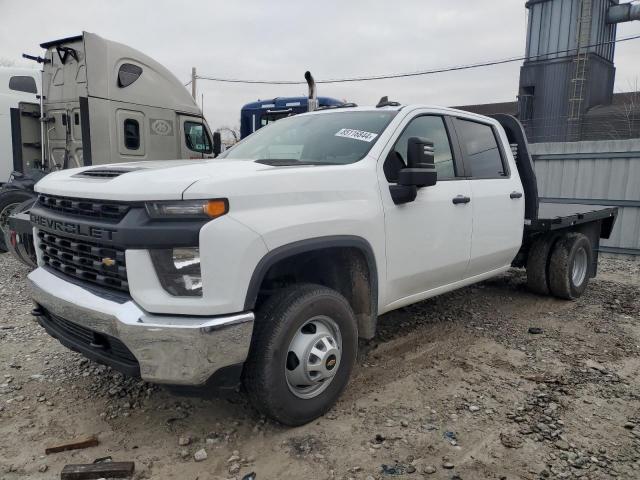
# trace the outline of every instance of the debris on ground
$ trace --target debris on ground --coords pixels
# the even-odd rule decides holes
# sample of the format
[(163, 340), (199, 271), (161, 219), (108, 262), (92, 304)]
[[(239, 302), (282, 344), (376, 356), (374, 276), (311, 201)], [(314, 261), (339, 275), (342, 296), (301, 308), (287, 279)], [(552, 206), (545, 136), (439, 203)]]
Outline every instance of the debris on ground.
[(65, 443), (47, 447), (45, 449), (45, 454), (49, 454), (61, 452), (70, 450), (83, 449), (96, 446), (99, 444), (97, 437), (93, 435), (90, 436), (70, 441)]
[(83, 464), (73, 464), (65, 465), (60, 476), (61, 480), (88, 480), (104, 478), (127, 478), (134, 474), (135, 466), (134, 462), (101, 462), (103, 463)]

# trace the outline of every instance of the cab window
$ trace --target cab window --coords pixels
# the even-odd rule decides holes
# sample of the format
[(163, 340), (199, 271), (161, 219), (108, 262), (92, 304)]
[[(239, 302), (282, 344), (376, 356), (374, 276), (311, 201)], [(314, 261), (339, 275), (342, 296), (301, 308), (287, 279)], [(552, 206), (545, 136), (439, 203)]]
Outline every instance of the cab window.
[(138, 121), (133, 119), (126, 119), (124, 122), (124, 141), (125, 147), (129, 150), (138, 150), (140, 147), (140, 129)]
[(460, 138), (462, 147), (466, 154), (465, 161), (465, 165), (470, 171), (471, 178), (483, 179), (508, 177), (508, 172), (504, 164), (496, 135), (492, 126), (468, 120), (456, 119), (456, 130)]
[(409, 137), (419, 137), (427, 139), (434, 143), (435, 157), (435, 164), (438, 176), (438, 180), (446, 180), (456, 178), (454, 160), (448, 134), (443, 118), (439, 116), (424, 115), (413, 119), (405, 129), (397, 141), (393, 149), (387, 158), (384, 165), (384, 172), (386, 177), (389, 182), (393, 183), (397, 182), (398, 172), (407, 166), (407, 149)]
[(213, 150), (211, 141), (207, 131), (202, 123), (188, 121), (184, 123), (185, 143), (190, 150), (200, 153), (210, 154)]

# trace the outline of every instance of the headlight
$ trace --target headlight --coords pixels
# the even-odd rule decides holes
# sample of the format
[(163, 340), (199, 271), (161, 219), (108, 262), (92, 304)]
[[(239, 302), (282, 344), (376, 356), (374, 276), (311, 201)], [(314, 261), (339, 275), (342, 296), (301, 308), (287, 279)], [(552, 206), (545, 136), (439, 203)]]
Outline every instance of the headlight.
[(159, 280), (164, 289), (173, 296), (202, 296), (202, 279), (200, 265), (200, 259), (199, 248), (195, 247), (193, 248), (178, 248), (172, 249), (150, 250), (150, 254)]
[(175, 201), (160, 201), (146, 202), (145, 207), (149, 216), (155, 219), (211, 219), (219, 217), (227, 213), (229, 208), (228, 199), (216, 199), (214, 200), (197, 200)]

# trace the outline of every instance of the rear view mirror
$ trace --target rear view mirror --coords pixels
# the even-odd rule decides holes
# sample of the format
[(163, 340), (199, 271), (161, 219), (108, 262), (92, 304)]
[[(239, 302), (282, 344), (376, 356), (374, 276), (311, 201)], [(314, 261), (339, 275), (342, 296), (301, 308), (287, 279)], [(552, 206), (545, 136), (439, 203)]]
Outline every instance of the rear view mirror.
[(407, 161), (408, 166), (400, 171), (398, 175), (398, 185), (422, 187), (432, 186), (437, 183), (437, 172), (435, 168), (434, 143), (427, 139), (416, 137), (408, 138)]
[(408, 168), (435, 168), (434, 147), (434, 143), (428, 139), (417, 137), (412, 137), (408, 139), (407, 152), (407, 164)]
[(435, 169), (419, 168), (405, 168), (398, 173), (398, 185), (415, 186), (419, 188), (423, 187), (434, 186), (437, 182), (437, 173)]

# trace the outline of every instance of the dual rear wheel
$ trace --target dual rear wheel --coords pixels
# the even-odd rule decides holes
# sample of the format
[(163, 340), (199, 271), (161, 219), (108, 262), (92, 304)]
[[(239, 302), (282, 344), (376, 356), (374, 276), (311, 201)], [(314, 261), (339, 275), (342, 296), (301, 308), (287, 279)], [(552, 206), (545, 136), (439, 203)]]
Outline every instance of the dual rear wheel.
[(584, 234), (574, 232), (563, 235), (552, 235), (539, 237), (531, 247), (529, 251), (527, 265), (527, 283), (530, 290), (536, 293), (544, 295), (550, 294), (562, 299), (576, 299), (583, 294), (593, 273), (594, 254), (591, 242)]

